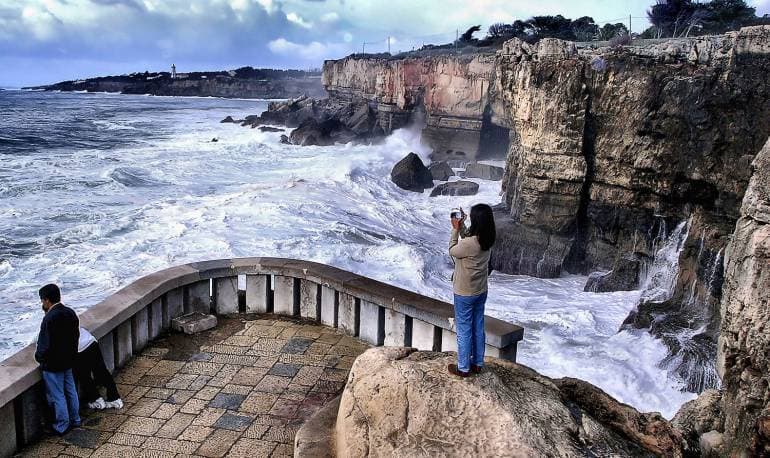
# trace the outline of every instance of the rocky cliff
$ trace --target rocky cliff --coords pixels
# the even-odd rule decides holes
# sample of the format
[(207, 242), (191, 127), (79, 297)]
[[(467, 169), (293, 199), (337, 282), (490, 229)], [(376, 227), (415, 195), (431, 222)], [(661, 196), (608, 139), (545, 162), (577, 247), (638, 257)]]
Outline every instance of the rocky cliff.
[[(770, 132), (770, 79), (770, 28), (755, 27), (720, 36), (638, 48), (579, 50), (572, 43), (546, 39), (533, 46), (514, 39), (498, 55), (496, 83), (498, 114), (512, 130), (503, 189), (510, 212), (494, 262), (496, 267), (507, 272), (546, 276), (614, 269), (634, 258), (646, 259), (639, 277), (646, 292), (640, 309), (628, 320), (628, 325), (650, 329), (672, 347), (673, 357), (668, 362), (696, 391), (718, 384), (713, 368), (724, 246), (738, 216), (739, 203), (748, 183), (750, 162)], [(681, 329), (689, 330), (683, 344)]]
[(739, 207), (749, 180), (750, 163), (770, 132), (770, 27), (750, 27), (724, 35), (616, 48), (579, 48), (573, 43), (547, 38), (533, 45), (513, 39), (494, 55), (375, 59), (353, 57), (324, 63), (323, 82), (333, 102), (367, 101), (384, 133), (425, 116), (423, 141), (433, 148), (433, 158), (475, 160), (505, 149), (506, 171), (502, 187), (506, 209), (498, 213), (498, 243), (491, 260), (495, 270), (550, 278), (566, 272), (586, 274), (601, 270), (602, 283), (616, 289), (643, 289), (642, 302), (624, 326), (648, 329), (667, 343), (673, 354), (664, 364), (681, 375), (692, 392), (720, 384), (714, 367), (723, 276), (724, 248), (739, 216)]
[(741, 208), (741, 216), (736, 225), (735, 231), (726, 251), (724, 296), (722, 303), (722, 325), (718, 349), (718, 367), (723, 380), (722, 406), (724, 425), (723, 429), (726, 454), (746, 451), (755, 456), (770, 456), (770, 334), (767, 329), (770, 324), (770, 140), (752, 163), (753, 174)]
[(433, 57), (385, 58), (370, 59), (352, 56), (340, 60), (324, 62), (323, 83), (331, 99), (343, 102), (367, 101), (375, 112), (378, 124), (385, 133), (413, 122), (424, 123), (422, 140), (432, 148), (434, 159), (473, 160), (486, 157), (503, 157), (508, 143), (508, 131), (491, 122), (489, 98), (496, 60), (495, 54), (443, 55)]

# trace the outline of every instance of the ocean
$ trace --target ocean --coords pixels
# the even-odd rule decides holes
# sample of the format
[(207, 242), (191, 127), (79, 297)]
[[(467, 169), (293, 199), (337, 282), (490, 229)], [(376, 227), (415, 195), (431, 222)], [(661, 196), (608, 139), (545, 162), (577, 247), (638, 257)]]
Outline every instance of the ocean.
[[(268, 101), (136, 96), (108, 94), (35, 92), (10, 90), (0, 93), (0, 360), (28, 345), (36, 335), (42, 315), (36, 289), (52, 281), (62, 286), (64, 302), (81, 312), (141, 276), (173, 265), (215, 258), (265, 256), (300, 258), (328, 264), (450, 302), (452, 264), (447, 254), (450, 208), (482, 202), (493, 205), (500, 202), (500, 182), (480, 181), (480, 194), (467, 197), (437, 197), (400, 190), (389, 179), (391, 167), (411, 150), (427, 158), (428, 151), (419, 143), (419, 132), (407, 128), (394, 132), (382, 145), (338, 145), (327, 147), (301, 147), (279, 143), (280, 132), (266, 132), (218, 122), (228, 115), (239, 118), (266, 110)], [(586, 277), (572, 275), (552, 280), (495, 273), (491, 275), (487, 314), (525, 327), (524, 341), (519, 347), (518, 361), (552, 377), (570, 376), (587, 380), (619, 399), (643, 411), (658, 411), (669, 418), (695, 394), (681, 392), (682, 383), (658, 365), (668, 354), (664, 344), (643, 331), (617, 331), (638, 300), (641, 292), (583, 293)]]

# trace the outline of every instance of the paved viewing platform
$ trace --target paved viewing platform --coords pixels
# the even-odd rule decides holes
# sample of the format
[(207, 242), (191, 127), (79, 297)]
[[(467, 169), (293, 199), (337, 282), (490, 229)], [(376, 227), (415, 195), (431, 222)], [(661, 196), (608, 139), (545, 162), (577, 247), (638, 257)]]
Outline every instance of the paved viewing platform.
[[(144, 457), (189, 456), (292, 456), (295, 433), (309, 418), (342, 391), (355, 358), (370, 346), (405, 346), (430, 351), (456, 351), (453, 305), (324, 264), (282, 258), (240, 258), (207, 261), (176, 266), (142, 277), (80, 314), (80, 323), (96, 337), (107, 368), (114, 372), (125, 405), (124, 409), (84, 413), (83, 426), (58, 439), (42, 435), (47, 406), (39, 367), (34, 358), (35, 345), (30, 345), (0, 363), (0, 458), (13, 456)], [(486, 316), (486, 355), (515, 361), (517, 345), (524, 335), (521, 327)], [(200, 322), (217, 326), (201, 333), (185, 334), (171, 329), (173, 321), (204, 317)]]
[(368, 345), (333, 328), (321, 326), (309, 321), (268, 315), (246, 315), (220, 320), (218, 327), (198, 335), (168, 334), (154, 341), (117, 373), (115, 378), (126, 405), (122, 410), (85, 411), (82, 428), (75, 429), (62, 437), (48, 437), (20, 451), (22, 457), (224, 457), (293, 456), (294, 436), (299, 427), (318, 410), (341, 392), (353, 361)]

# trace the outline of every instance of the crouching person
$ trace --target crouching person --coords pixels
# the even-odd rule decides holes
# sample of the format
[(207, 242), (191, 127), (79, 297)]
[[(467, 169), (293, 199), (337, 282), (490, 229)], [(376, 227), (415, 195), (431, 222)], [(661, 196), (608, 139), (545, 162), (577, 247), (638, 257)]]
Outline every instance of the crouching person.
[[(78, 352), (75, 363), (75, 377), (81, 389), (82, 400), (92, 409), (99, 409), (112, 408), (121, 409), (123, 405), (114, 380), (106, 366), (98, 342), (91, 333), (81, 327), (78, 348)], [(100, 395), (99, 387), (104, 387), (106, 391), (106, 400)]]
[(44, 382), (47, 400), (54, 413), (53, 432), (60, 435), (64, 434), (71, 428), (80, 426), (79, 403), (77, 391), (73, 375), (73, 368), (78, 350), (79, 330), (79, 321), (75, 312), (61, 303), (60, 289), (54, 284), (47, 284), (39, 290), (39, 295), (45, 315), (42, 321), (38, 338), (35, 359), (40, 365)]

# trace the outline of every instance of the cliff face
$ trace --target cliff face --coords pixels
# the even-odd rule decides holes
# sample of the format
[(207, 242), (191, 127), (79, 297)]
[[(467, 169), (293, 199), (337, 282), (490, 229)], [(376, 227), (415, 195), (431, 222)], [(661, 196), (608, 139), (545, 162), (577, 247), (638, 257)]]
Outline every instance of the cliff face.
[[(362, 99), (368, 101), (376, 113), (377, 121), (384, 132), (388, 133), (411, 122), (425, 122), (422, 139), (433, 149), (435, 159), (475, 160), (478, 156), (501, 154), (501, 146), (482, 141), (482, 132), (489, 132), (492, 126), (485, 130), (485, 109), (488, 105), (489, 88), (495, 65), (495, 56), (490, 54), (478, 54), (458, 56), (440, 56), (429, 58), (383, 59), (365, 59), (354, 57), (324, 62), (323, 84), (332, 99), (349, 102)], [(507, 134), (502, 140), (504, 150), (507, 145)]]
[(673, 356), (665, 363), (682, 376), (694, 392), (719, 384), (713, 366), (719, 322), (718, 303), (721, 292), (723, 250), (738, 214), (739, 203), (748, 184), (750, 162), (770, 131), (770, 79), (770, 28), (755, 27), (726, 35), (648, 48), (627, 48), (623, 50), (578, 51), (572, 43), (546, 39), (534, 46), (518, 41), (508, 42), (498, 56), (496, 92), (512, 133), (503, 188), (511, 219), (503, 219), (502, 246), (493, 259), (496, 268), (509, 272), (554, 277), (564, 271), (578, 273), (617, 268), (631, 259), (643, 259), (647, 272), (640, 272), (643, 302), (626, 325), (649, 329), (669, 345)]
[(770, 140), (753, 162), (753, 174), (741, 208), (741, 216), (735, 227), (735, 232), (727, 248), (725, 263), (726, 276), (722, 306), (722, 326), (718, 349), (718, 366), (723, 379), (723, 413), (726, 454), (748, 450), (752, 456), (765, 456), (770, 453), (770, 337), (767, 326), (770, 321)]

